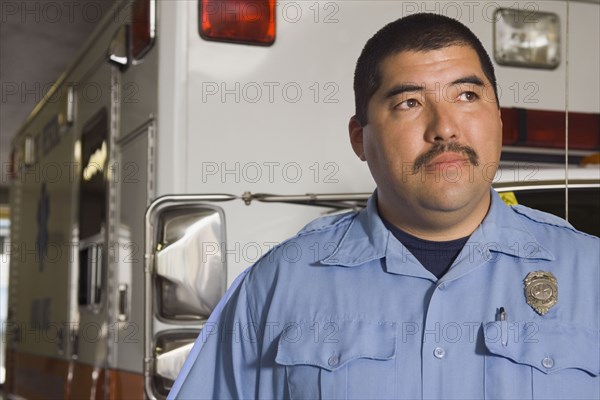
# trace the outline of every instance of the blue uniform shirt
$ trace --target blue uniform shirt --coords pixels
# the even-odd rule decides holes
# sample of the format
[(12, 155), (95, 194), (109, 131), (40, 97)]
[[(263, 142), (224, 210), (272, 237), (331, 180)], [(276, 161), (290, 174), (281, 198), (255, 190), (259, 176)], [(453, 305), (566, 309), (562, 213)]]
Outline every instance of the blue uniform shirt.
[[(565, 220), (521, 206), (507, 207), (494, 191), (490, 209), (446, 274), (439, 280), (424, 268), (383, 225), (373, 197), (362, 212), (322, 218), (311, 223), (296, 236), (274, 248), (236, 282), (199, 337), (171, 393), (169, 398), (211, 399), (250, 398), (273, 399), (596, 399), (600, 398), (599, 290), (600, 239), (574, 230)], [(557, 303), (542, 316), (526, 302), (524, 279), (533, 271), (551, 272), (559, 285)], [(497, 317), (500, 306), (507, 312), (504, 322)]]

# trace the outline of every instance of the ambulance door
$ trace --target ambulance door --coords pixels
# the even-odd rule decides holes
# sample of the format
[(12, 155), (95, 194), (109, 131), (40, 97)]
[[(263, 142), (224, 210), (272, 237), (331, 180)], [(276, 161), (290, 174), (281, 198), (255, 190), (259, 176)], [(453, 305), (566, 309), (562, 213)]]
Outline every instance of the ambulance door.
[(68, 384), (68, 397), (76, 398), (93, 397), (107, 392), (106, 372), (112, 322), (109, 318), (108, 301), (111, 258), (109, 230), (114, 209), (110, 205), (111, 192), (110, 188), (111, 172), (109, 168), (111, 147), (110, 139), (114, 116), (113, 105), (111, 101), (111, 74), (114, 69), (101, 58), (89, 74), (79, 81), (76, 93), (77, 107), (77, 123), (75, 128), (78, 135), (75, 152), (80, 186), (76, 192), (77, 200), (77, 224), (78, 250), (76, 278), (77, 304), (79, 319), (78, 328), (74, 337), (73, 372)]

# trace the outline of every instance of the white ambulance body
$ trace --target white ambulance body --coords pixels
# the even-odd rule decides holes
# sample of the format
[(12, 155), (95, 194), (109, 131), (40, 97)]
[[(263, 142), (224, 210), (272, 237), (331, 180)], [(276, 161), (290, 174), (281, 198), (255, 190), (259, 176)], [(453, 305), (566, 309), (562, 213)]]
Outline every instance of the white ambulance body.
[[(293, 197), (289, 203), (258, 202), (259, 196), (245, 195), (250, 207), (242, 199), (218, 194), (269, 193), (283, 195), (311, 193), (370, 193), (376, 187), (365, 164), (358, 161), (348, 142), (347, 123), (355, 108), (352, 86), (354, 64), (366, 40), (387, 22), (420, 11), (436, 12), (460, 19), (474, 31), (493, 56), (496, 10), (503, 7), (536, 19), (540, 12), (552, 13), (559, 28), (559, 52), (551, 62), (557, 65), (546, 69), (496, 65), (503, 109), (508, 113), (515, 133), (506, 140), (512, 159), (535, 159), (542, 162), (565, 158), (558, 139), (564, 140), (564, 111), (583, 125), (583, 133), (570, 130), (571, 139), (582, 141), (568, 151), (574, 162), (598, 149), (598, 114), (600, 110), (599, 3), (567, 1), (447, 2), (379, 1), (137, 1), (118, 3), (47, 98), (35, 108), (14, 140), (14, 174), (11, 185), (11, 263), (7, 331), (7, 391), (12, 395), (37, 398), (164, 397), (172, 384), (173, 364), (165, 354), (193, 341), (224, 290), (242, 270), (328, 208), (293, 204), (307, 200)], [(252, 28), (233, 32), (233, 43), (211, 40), (211, 36), (232, 36), (227, 29), (218, 29), (265, 17), (273, 23), (258, 33)], [(528, 136), (527, 127), (545, 128), (540, 114), (563, 120), (548, 140)], [(364, 201), (365, 196), (341, 196), (345, 208)], [(340, 204), (340, 196), (319, 198), (321, 202)], [(274, 44), (252, 45), (254, 39), (270, 41), (274, 33)], [(145, 209), (160, 196), (147, 215)]]

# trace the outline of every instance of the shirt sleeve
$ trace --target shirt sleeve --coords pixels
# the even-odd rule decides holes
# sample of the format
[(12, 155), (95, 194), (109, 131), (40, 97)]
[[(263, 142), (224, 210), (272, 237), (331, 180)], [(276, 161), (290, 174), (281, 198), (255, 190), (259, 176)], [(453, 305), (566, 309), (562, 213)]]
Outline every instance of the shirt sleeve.
[[(274, 387), (279, 386), (272, 384), (260, 389), (260, 382), (265, 383), (274, 378), (275, 370), (274, 357), (269, 356), (270, 351), (263, 352), (266, 337), (258, 328), (259, 324), (251, 310), (255, 308), (256, 298), (249, 302), (248, 276), (245, 271), (243, 276), (238, 277), (210, 318), (204, 326), (189, 357), (184, 365), (168, 398), (173, 399), (241, 399), (264, 398), (283, 398), (283, 393), (279, 390), (275, 393)], [(273, 349), (267, 342), (266, 347)]]

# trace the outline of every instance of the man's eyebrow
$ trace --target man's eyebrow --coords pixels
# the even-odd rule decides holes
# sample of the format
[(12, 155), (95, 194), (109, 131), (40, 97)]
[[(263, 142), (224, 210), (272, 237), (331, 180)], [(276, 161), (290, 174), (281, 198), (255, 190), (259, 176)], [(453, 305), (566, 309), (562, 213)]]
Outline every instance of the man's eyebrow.
[[(405, 84), (400, 84), (393, 87), (388, 90), (385, 94), (384, 98), (388, 99), (407, 92), (417, 92), (425, 90), (425, 86), (409, 83)], [(482, 79), (475, 75), (470, 75), (468, 76), (462, 77), (451, 82), (451, 86), (463, 84), (472, 84), (477, 86), (484, 87), (485, 85)]]
[(468, 75), (470, 76), (463, 77), (453, 81), (451, 84), (452, 85), (467, 84), (471, 84), (482, 87), (486, 85), (485, 84), (480, 78), (475, 75)]

